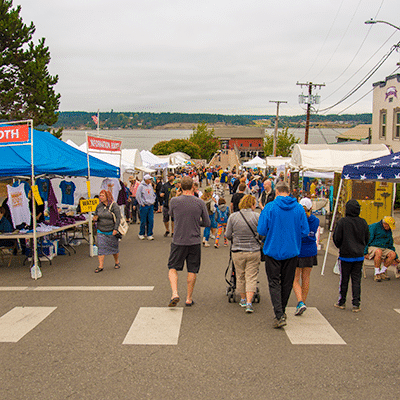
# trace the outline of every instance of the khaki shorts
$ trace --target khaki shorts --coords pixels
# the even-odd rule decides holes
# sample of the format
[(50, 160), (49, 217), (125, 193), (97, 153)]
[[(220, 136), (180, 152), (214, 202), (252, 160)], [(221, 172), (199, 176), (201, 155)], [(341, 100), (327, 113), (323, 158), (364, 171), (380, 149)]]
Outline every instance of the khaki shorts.
[(369, 247), (368, 248), (368, 259), (373, 259), (374, 257), (375, 252), (377, 249), (382, 250), (382, 257), (380, 258), (384, 259), (388, 256), (390, 252), (393, 252), (393, 250), (388, 249), (384, 248), (380, 248), (372, 246), (371, 246)]

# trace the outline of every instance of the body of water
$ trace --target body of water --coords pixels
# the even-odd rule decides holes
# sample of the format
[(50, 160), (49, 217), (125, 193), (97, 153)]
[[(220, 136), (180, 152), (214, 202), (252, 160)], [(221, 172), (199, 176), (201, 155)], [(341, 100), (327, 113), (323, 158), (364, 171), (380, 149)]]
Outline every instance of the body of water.
[[(192, 130), (142, 130), (100, 130), (101, 137), (110, 137), (116, 139), (122, 140), (123, 144), (123, 148), (135, 148), (141, 150), (149, 150), (157, 143), (161, 141), (175, 139), (187, 139), (192, 134)], [(310, 129), (309, 134), (309, 144), (336, 143), (336, 136), (348, 130), (349, 129)], [(71, 140), (78, 145), (85, 143), (85, 131), (89, 134), (96, 134), (98, 131), (64, 130), (62, 137), (63, 141)], [(304, 128), (294, 128), (288, 130), (304, 143)], [(267, 134), (273, 134), (274, 129), (267, 129)]]

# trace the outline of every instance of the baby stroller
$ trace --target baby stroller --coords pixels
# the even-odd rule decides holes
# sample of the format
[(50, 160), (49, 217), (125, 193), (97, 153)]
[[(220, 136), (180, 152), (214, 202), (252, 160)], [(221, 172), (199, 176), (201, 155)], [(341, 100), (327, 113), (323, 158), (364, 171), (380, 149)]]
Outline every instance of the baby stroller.
[[(228, 297), (228, 302), (231, 303), (235, 303), (236, 301), (236, 292), (235, 294), (236, 286), (236, 273), (234, 263), (232, 257), (232, 253), (230, 250), (230, 256), (227, 268), (225, 272), (225, 280), (228, 286), (227, 286), (226, 290), (226, 294)], [(257, 280), (257, 287), (252, 300), (253, 303), (260, 303), (260, 296), (258, 284), (259, 283)], [(228, 280), (229, 274), (228, 276), (230, 270), (230, 279)]]

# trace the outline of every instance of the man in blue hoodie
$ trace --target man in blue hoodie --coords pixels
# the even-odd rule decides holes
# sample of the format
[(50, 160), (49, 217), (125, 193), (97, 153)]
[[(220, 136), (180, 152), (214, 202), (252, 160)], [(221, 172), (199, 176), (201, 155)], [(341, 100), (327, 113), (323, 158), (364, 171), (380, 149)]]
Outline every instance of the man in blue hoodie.
[(280, 328), (286, 325), (286, 315), (285, 310), (292, 288), (301, 247), (301, 239), (309, 234), (309, 227), (305, 211), (295, 198), (289, 196), (290, 193), (288, 184), (280, 180), (275, 187), (276, 197), (274, 201), (267, 204), (262, 211), (259, 219), (258, 228), (258, 232), (261, 236), (265, 236), (263, 251), (266, 256), (265, 262), (271, 299), (275, 313), (274, 328)]

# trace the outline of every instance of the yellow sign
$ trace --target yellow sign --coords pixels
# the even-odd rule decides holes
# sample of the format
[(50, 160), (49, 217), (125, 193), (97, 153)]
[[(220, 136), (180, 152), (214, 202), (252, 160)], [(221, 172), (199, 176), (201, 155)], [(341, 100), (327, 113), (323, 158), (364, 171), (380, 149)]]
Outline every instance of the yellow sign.
[(95, 198), (96, 199), (88, 199), (80, 200), (81, 213), (93, 212), (95, 211), (97, 206), (99, 203), (99, 199)]
[(31, 186), (32, 192), (37, 204), (40, 205), (44, 204), (43, 203), (43, 201), (39, 193), (38, 186), (36, 185)]

